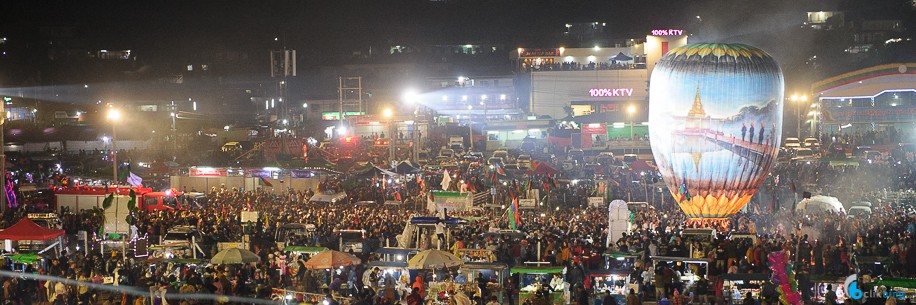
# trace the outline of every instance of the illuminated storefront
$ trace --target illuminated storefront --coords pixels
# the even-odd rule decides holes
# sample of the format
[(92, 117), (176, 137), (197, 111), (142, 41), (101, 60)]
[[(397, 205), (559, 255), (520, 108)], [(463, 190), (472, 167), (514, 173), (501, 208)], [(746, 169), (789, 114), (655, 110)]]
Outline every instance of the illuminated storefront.
[(884, 132), (894, 130), (902, 134), (912, 136), (916, 131), (916, 63), (896, 63), (876, 66), (839, 75), (814, 84), (813, 91), (817, 98), (817, 103), (812, 105), (805, 122), (812, 132), (817, 131), (823, 134), (860, 133), (871, 131)]

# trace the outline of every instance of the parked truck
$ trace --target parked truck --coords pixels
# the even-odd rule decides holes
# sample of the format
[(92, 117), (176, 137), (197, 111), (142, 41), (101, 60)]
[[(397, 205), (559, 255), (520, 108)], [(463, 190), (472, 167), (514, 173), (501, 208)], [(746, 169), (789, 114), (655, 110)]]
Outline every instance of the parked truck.
[[(125, 197), (129, 195), (131, 188), (126, 186), (119, 187), (87, 187), (59, 188), (54, 190), (55, 198), (55, 210), (63, 215), (66, 212), (74, 212), (96, 208), (102, 208), (105, 197), (114, 192), (116, 198)], [(180, 208), (178, 204), (180, 197), (184, 195), (179, 192), (170, 191), (160, 192), (154, 192), (149, 188), (138, 187), (140, 188), (134, 188), (137, 198), (138, 209), (149, 211), (170, 210)]]

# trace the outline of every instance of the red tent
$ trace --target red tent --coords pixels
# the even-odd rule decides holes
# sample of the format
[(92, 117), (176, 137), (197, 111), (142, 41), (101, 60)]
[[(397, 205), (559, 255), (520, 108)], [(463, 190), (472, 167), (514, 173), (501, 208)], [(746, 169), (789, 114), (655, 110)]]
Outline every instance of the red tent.
[(554, 175), (557, 171), (554, 168), (543, 162), (536, 162), (538, 163), (534, 163), (534, 169), (527, 172), (529, 175), (542, 174)]
[(637, 160), (632, 162), (629, 166), (632, 171), (652, 171), (657, 170), (657, 167), (649, 164), (649, 163), (644, 160)]
[(56, 238), (64, 234), (64, 230), (47, 229), (36, 224), (28, 218), (23, 218), (14, 225), (4, 230), (0, 231), (0, 240), (47, 240)]

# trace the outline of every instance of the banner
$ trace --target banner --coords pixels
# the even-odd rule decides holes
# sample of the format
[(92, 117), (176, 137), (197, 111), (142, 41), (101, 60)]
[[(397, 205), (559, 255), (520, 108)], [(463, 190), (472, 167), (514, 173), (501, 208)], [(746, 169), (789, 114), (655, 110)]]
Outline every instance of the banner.
[(228, 175), (227, 169), (223, 168), (210, 168), (202, 167), (200, 168), (190, 168), (189, 173), (190, 177), (224, 177)]
[(537, 204), (537, 203), (536, 199), (520, 199), (519, 202), (519, 208), (522, 209), (532, 209), (536, 208)]
[(290, 173), (290, 177), (293, 178), (310, 178), (314, 176), (315, 176), (313, 172), (309, 170), (291, 170)]
[(604, 201), (604, 197), (589, 197), (588, 199), (588, 203), (590, 207), (603, 208), (605, 204)]
[(898, 106), (889, 108), (881, 107), (853, 107), (831, 108), (822, 108), (822, 119), (823, 123), (870, 123), (911, 121), (916, 120), (916, 107), (911, 107)]
[(248, 170), (247, 173), (249, 177), (258, 178), (271, 178), (271, 171), (267, 170), (259, 169), (254, 169), (252, 170)]

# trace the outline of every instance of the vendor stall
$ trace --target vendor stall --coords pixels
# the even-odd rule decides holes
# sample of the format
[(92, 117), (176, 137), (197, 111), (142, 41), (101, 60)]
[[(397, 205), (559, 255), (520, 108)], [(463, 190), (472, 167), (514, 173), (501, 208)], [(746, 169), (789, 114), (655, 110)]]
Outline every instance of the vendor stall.
[(732, 274), (723, 274), (721, 277), (723, 281), (723, 291), (728, 291), (732, 293), (731, 304), (741, 304), (747, 293), (750, 293), (754, 299), (759, 299), (762, 287), (764, 283), (770, 280), (770, 277), (766, 274), (761, 274), (757, 273), (753, 274), (734, 273)]
[(681, 276), (674, 284), (674, 288), (680, 291), (684, 291), (690, 287), (698, 280), (700, 275), (709, 275), (709, 261), (705, 259), (700, 259), (684, 257), (656, 256), (649, 257), (651, 258), (653, 265), (653, 270), (659, 270), (665, 267), (668, 267), (677, 272)]
[(508, 275), (508, 268), (507, 264), (486, 262), (466, 262), (459, 270), (459, 276), (467, 279), (466, 286), (479, 289), (477, 281), (477, 275), (481, 274), (483, 278), (487, 280), (487, 291), (481, 293), (485, 296), (497, 296), (499, 302), (502, 303), (505, 297), (502, 284)]
[[(15, 224), (1, 231), (0, 232), (0, 240), (8, 240), (26, 243), (27, 241), (30, 246), (30, 250), (35, 251), (40, 254), (50, 249), (55, 248), (58, 254), (63, 246), (61, 236), (64, 235), (64, 230), (54, 229), (48, 229), (38, 225), (28, 218), (23, 218)], [(5, 249), (10, 252), (13, 249)]]
[[(871, 296), (877, 296), (882, 298), (893, 297), (897, 298), (899, 302), (907, 299), (912, 300), (916, 299), (916, 278), (900, 278), (884, 277), (865, 285), (867, 286)], [(880, 287), (884, 287), (884, 289), (880, 289)]]
[(457, 250), (455, 254), (465, 263), (471, 262), (488, 263), (495, 261), (496, 257), (493, 251), (486, 249), (481, 249), (463, 248)]
[(838, 303), (844, 303), (848, 297), (845, 290), (845, 276), (841, 277), (833, 276), (815, 275), (810, 277), (810, 281), (813, 285), (814, 291), (812, 301), (819, 303), (823, 303), (827, 290), (828, 285), (832, 286), (832, 290), (836, 293)]
[(630, 288), (639, 293), (639, 284), (631, 284), (629, 278), (631, 269), (605, 269), (603, 270), (596, 270), (590, 271), (587, 275), (585, 286), (590, 295), (593, 304), (597, 305), (602, 304), (603, 299), (608, 293), (621, 305), (625, 304), (625, 298)]
[(518, 276), (519, 290), (519, 295), (517, 296), (518, 304), (523, 304), (527, 300), (537, 297), (538, 292), (545, 289), (549, 291), (548, 303), (555, 305), (564, 305), (569, 302), (570, 294), (570, 284), (565, 282), (563, 279), (566, 273), (566, 268), (561, 266), (520, 266), (511, 268), (510, 273), (514, 276)]

